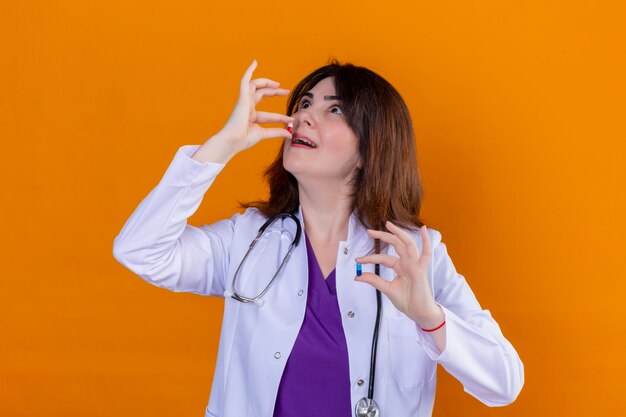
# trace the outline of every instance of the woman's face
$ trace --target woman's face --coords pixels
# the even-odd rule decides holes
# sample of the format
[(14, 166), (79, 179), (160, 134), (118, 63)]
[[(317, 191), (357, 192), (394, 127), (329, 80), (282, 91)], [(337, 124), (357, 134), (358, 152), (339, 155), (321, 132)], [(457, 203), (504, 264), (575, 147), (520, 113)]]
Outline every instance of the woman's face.
[[(339, 101), (335, 97), (336, 93), (332, 77), (327, 77), (319, 82), (310, 90), (303, 95), (294, 114), (293, 139), (285, 139), (283, 153), (283, 165), (299, 182), (307, 178), (339, 181), (345, 183), (350, 180), (355, 168), (361, 166), (360, 157), (358, 151), (358, 139), (348, 124)], [(308, 143), (300, 143), (303, 139)]]

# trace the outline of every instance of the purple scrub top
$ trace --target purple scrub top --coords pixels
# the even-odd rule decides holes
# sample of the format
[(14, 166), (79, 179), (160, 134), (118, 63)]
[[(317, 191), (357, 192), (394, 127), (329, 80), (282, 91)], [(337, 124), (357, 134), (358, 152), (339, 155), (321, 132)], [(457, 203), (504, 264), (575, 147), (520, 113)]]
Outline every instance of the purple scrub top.
[(325, 280), (322, 273), (309, 240), (305, 235), (307, 251), (309, 276), (306, 312), (302, 325), (284, 370), (279, 388), (274, 411), (274, 417), (318, 417), (322, 415), (338, 417), (348, 417), (352, 416), (351, 405), (348, 354), (336, 292), (335, 269)]

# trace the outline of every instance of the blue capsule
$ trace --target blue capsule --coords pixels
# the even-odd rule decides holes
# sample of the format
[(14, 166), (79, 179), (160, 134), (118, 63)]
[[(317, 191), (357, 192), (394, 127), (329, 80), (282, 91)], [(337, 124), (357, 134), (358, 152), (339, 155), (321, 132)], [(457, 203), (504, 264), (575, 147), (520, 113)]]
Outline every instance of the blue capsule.
[(360, 263), (356, 263), (356, 272), (357, 276), (361, 276), (362, 274), (362, 265)]

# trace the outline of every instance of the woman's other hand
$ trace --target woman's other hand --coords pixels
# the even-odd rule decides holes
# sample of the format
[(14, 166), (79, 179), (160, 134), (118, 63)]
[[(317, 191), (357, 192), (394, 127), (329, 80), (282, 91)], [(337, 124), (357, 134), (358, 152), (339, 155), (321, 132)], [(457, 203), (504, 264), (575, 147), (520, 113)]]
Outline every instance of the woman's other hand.
[(356, 262), (364, 264), (374, 264), (378, 263), (392, 269), (397, 274), (392, 281), (388, 281), (373, 273), (364, 272), (361, 276), (354, 277), (356, 281), (368, 283), (386, 295), (396, 308), (401, 311), (424, 329), (436, 328), (444, 319), (444, 314), (442, 310), (433, 298), (428, 279), (428, 271), (432, 256), (432, 249), (426, 226), (420, 227), (420, 233), (423, 244), (421, 255), (414, 239), (407, 232), (390, 222), (386, 222), (386, 226), (389, 232), (368, 229), (368, 235), (373, 238), (381, 240), (393, 246), (399, 257), (383, 254), (374, 254), (356, 258)]

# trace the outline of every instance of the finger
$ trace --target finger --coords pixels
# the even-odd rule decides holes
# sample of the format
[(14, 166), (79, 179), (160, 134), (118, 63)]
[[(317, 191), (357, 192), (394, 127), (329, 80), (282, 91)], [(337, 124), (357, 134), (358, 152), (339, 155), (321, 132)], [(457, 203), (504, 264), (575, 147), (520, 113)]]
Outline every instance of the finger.
[(360, 276), (355, 276), (354, 280), (360, 282), (364, 282), (369, 284), (383, 293), (383, 294), (387, 295), (390, 288), (391, 284), (390, 282), (383, 279), (377, 275), (372, 273), (365, 272)]
[(355, 258), (355, 261), (362, 264), (381, 264), (389, 268), (394, 268), (399, 263), (400, 258), (390, 255), (384, 254), (371, 254), (373, 255), (368, 255), (361, 257)]
[(281, 84), (279, 82), (266, 78), (259, 78), (251, 80), (251, 83), (254, 84), (255, 88), (270, 87), (277, 87)]
[(426, 259), (423, 261), (429, 263), (432, 255), (432, 246), (428, 233), (426, 225), (423, 225), (420, 231), (422, 239), (422, 257)]
[(387, 232), (372, 229), (368, 229), (367, 232), (369, 236), (374, 238), (379, 239), (393, 246), (397, 250), (402, 244), (399, 238), (392, 234)]
[(243, 94), (247, 94), (249, 91), (249, 85), (252, 74), (256, 68), (257, 67), (257, 63), (256, 59), (254, 59), (251, 64), (246, 70), (243, 77), (242, 78), (240, 84), (240, 89)]
[(392, 223), (391, 221), (387, 221), (386, 224), (387, 229), (391, 231), (394, 235), (398, 237), (404, 244), (409, 245), (414, 245), (415, 241), (406, 231)]
[(295, 118), (287, 115), (276, 113), (257, 111), (256, 123), (288, 123), (294, 120)]
[(258, 90), (254, 94), (254, 100), (257, 105), (260, 102), (262, 98), (273, 96), (283, 96), (288, 94), (290, 90), (279, 88), (263, 88)]
[(270, 139), (271, 138), (281, 138), (292, 139), (292, 134), (288, 130), (281, 128), (263, 128), (260, 136), (260, 140)]

